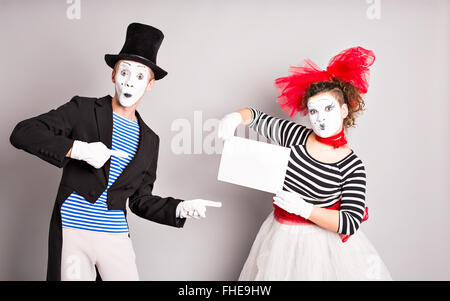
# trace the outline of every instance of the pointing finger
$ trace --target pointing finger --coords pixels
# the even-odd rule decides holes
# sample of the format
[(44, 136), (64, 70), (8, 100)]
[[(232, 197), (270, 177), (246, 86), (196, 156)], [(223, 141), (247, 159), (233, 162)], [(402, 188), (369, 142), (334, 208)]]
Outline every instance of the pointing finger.
[(111, 155), (113, 155), (119, 157), (123, 157), (125, 158), (129, 156), (128, 153), (124, 152), (126, 151), (120, 150), (111, 150)]
[(220, 202), (211, 201), (207, 200), (203, 200), (203, 202), (202, 202), (204, 206), (215, 207), (219, 208), (220, 207), (222, 206), (222, 203)]

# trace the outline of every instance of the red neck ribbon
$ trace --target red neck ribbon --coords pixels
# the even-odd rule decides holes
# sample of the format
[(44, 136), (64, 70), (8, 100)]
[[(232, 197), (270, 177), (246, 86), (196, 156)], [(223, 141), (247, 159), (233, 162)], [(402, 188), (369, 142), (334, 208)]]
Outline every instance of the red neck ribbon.
[(320, 142), (325, 144), (334, 146), (334, 148), (339, 148), (337, 147), (343, 146), (347, 144), (347, 141), (344, 132), (344, 127), (342, 127), (342, 130), (338, 133), (334, 135), (329, 137), (323, 138), (317, 135), (316, 136), (316, 140)]

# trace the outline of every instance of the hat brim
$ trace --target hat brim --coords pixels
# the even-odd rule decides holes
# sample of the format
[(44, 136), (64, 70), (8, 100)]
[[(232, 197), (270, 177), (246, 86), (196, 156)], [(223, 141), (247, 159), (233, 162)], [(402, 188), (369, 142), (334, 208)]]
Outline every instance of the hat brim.
[(105, 60), (108, 66), (109, 66), (114, 69), (116, 62), (120, 60), (129, 60), (136, 61), (145, 65), (149, 67), (153, 72), (156, 80), (162, 79), (164, 77), (168, 74), (167, 72), (155, 64), (151, 61), (143, 57), (131, 54), (119, 54), (115, 55), (111, 54), (106, 54), (105, 56)]

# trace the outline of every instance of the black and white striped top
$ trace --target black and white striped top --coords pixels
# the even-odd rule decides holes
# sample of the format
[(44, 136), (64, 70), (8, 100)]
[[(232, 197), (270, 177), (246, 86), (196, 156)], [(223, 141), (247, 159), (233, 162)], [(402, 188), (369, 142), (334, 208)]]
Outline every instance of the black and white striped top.
[(339, 222), (338, 233), (352, 235), (359, 228), (365, 212), (366, 173), (362, 162), (353, 151), (340, 161), (333, 163), (323, 163), (310, 156), (306, 149), (306, 141), (313, 130), (289, 120), (280, 119), (266, 114), (254, 108), (249, 108), (252, 113), (252, 119), (248, 126), (261, 135), (280, 145), (291, 149), (290, 157), (283, 186), (283, 190), (299, 193), (304, 200), (317, 206), (324, 208), (332, 206), (342, 197), (339, 213)]

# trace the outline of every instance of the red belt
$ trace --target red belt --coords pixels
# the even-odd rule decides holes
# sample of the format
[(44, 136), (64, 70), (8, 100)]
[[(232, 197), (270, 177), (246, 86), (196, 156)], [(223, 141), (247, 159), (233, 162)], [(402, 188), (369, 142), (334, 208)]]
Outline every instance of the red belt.
[[(278, 222), (282, 224), (295, 225), (299, 225), (304, 224), (302, 225), (314, 224), (313, 222), (298, 215), (290, 213), (286, 211), (274, 204), (273, 203), (274, 209), (274, 217)], [(325, 208), (326, 209), (335, 210), (339, 210), (341, 202), (340, 198), (339, 201), (329, 207)], [(341, 238), (342, 242), (346, 242), (351, 235), (338, 234)], [(368, 207), (365, 207), (365, 213), (362, 222), (366, 221), (369, 217), (368, 212)]]

